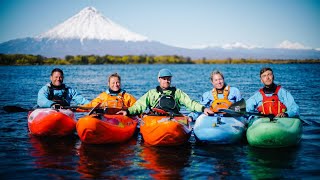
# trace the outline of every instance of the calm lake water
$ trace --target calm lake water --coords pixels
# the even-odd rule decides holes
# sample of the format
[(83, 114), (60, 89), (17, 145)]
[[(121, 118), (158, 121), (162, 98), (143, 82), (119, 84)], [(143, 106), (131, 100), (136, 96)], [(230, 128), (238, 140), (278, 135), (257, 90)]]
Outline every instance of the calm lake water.
[[(257, 64), (255, 65), (114, 65), (60, 66), (0, 66), (0, 103), (1, 112), (0, 121), (0, 179), (7, 179), (116, 179), (163, 179), (167, 178), (176, 179), (219, 179), (224, 178), (261, 179), (269, 178), (286, 179), (320, 179), (320, 108), (319, 104), (320, 94), (320, 64), (278, 65)], [(56, 67), (62, 68), (65, 73), (65, 84), (77, 89), (87, 98), (91, 100), (106, 89), (106, 78), (110, 73), (117, 72), (121, 74), (123, 88), (139, 99), (146, 91), (158, 85), (157, 78), (157, 72), (163, 67), (169, 68), (174, 74), (173, 85), (185, 91), (191, 98), (199, 100), (202, 93), (212, 88), (209, 78), (210, 72), (215, 69), (221, 70), (225, 74), (225, 79), (229, 85), (239, 87), (245, 100), (262, 86), (259, 79), (259, 70), (265, 66), (273, 67), (276, 81), (291, 92), (300, 107), (301, 117), (304, 121), (303, 134), (301, 143), (296, 147), (277, 149), (264, 149), (251, 147), (245, 141), (235, 145), (197, 145), (192, 136), (189, 144), (175, 147), (150, 147), (143, 145), (139, 133), (127, 143), (108, 145), (89, 145), (81, 143), (77, 135), (61, 138), (36, 138), (29, 135), (27, 124), (27, 113), (6, 113), (1, 108), (6, 105), (16, 105), (27, 108), (32, 108), (36, 103), (37, 93), (40, 88), (48, 82), (51, 70)], [(77, 113), (78, 118), (85, 114)], [(189, 113), (184, 108), (184, 113)]]

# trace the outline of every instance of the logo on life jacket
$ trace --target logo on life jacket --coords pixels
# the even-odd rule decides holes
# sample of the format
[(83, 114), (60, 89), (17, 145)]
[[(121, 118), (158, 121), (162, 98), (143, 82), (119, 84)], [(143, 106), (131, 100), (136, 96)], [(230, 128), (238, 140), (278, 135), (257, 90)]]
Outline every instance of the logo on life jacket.
[(218, 93), (216, 88), (215, 87), (212, 91), (212, 94), (214, 98), (214, 102), (213, 100), (211, 107), (209, 108), (214, 112), (218, 112), (220, 108), (221, 109), (228, 109), (232, 104), (232, 102), (228, 100), (229, 90), (230, 90), (230, 86), (226, 86), (223, 90), (223, 99), (218, 99)]
[(286, 107), (279, 99), (278, 95), (278, 91), (279, 91), (281, 87), (279, 84), (276, 89), (272, 96), (268, 97), (266, 95), (263, 90), (264, 89), (260, 89), (259, 91), (261, 94), (263, 98), (261, 106), (260, 106), (256, 109), (263, 114), (269, 115), (270, 114), (276, 115), (283, 112), (283, 113), (286, 112)]
[(157, 87), (157, 91), (161, 93), (161, 95), (155, 107), (156, 108), (161, 109), (167, 112), (179, 113), (179, 109), (176, 102), (174, 97), (175, 95), (176, 88), (174, 87), (170, 87), (171, 93), (172, 94), (168, 95), (164, 93), (163, 92), (162, 87), (161, 89), (158, 85)]

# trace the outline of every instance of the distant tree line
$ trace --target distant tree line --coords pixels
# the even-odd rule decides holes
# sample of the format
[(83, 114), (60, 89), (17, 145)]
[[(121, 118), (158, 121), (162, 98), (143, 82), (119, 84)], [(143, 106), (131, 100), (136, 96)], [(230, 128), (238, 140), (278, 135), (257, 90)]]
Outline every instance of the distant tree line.
[(320, 63), (320, 59), (306, 59), (302, 60), (292, 59), (285, 60), (273, 59), (234, 59), (230, 58), (226, 59), (210, 59), (202, 58), (204, 59), (193, 60), (188, 57), (179, 56), (175, 55), (162, 56), (132, 55), (119, 56), (109, 55), (102, 56), (92, 55), (79, 55), (75, 56), (67, 55), (64, 59), (60, 58), (49, 58), (39, 55), (17, 54), (0, 54), (0, 65), (77, 65), (100, 64), (241, 64), (264, 63), (272, 64), (301, 63)]

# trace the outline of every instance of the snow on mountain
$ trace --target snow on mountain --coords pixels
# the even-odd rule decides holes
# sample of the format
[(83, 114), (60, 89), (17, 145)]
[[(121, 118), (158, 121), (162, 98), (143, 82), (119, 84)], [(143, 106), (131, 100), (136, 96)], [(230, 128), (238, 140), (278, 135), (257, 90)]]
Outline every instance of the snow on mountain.
[(277, 48), (290, 49), (312, 49), (304, 46), (304, 45), (297, 42), (292, 42), (288, 40), (286, 40), (284, 41), (277, 46)]
[(130, 31), (113, 22), (109, 19), (105, 17), (93, 7), (86, 7), (78, 13), (52, 29), (34, 38), (27, 37), (8, 41), (0, 44), (0, 53), (11, 54), (28, 54), (41, 55), (47, 57), (64, 57), (68, 55), (149, 55), (179, 55), (196, 59), (204, 58), (209, 59), (242, 58), (273, 59), (311, 59), (320, 58), (320, 51), (312, 49), (306, 48), (302, 45), (298, 43), (293, 43), (289, 41), (285, 41), (278, 46), (281, 48), (263, 48), (238, 42), (233, 43), (222, 46), (204, 46), (194, 49), (176, 47), (164, 44), (160, 42), (150, 40), (146, 37)]
[(78, 13), (52, 29), (36, 37), (36, 38), (40, 39), (44, 38), (51, 39), (61, 39), (65, 40), (70, 39), (80, 39), (82, 42), (84, 39), (91, 40), (95, 39), (98, 40), (109, 40), (132, 41), (144, 41), (148, 40), (148, 38), (139, 34), (131, 32), (117, 24), (105, 17), (93, 7), (86, 7)]
[(243, 49), (250, 49), (259, 48), (255, 46), (254, 46), (239, 42), (233, 42), (235, 43), (226, 44), (221, 47), (224, 49), (236, 49), (234, 48)]

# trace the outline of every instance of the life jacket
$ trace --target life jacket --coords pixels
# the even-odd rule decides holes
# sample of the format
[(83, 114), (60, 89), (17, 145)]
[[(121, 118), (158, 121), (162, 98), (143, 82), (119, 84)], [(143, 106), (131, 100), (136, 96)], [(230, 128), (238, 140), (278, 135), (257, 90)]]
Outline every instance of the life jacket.
[(216, 88), (215, 87), (212, 91), (212, 93), (214, 100), (211, 105), (210, 109), (214, 112), (218, 112), (220, 108), (221, 109), (228, 109), (232, 104), (232, 102), (228, 100), (229, 90), (230, 92), (230, 86), (226, 86), (223, 90), (223, 98), (221, 99), (218, 98), (218, 93)]
[(103, 102), (102, 102), (100, 107), (112, 108), (123, 109), (125, 107), (124, 100), (124, 94), (127, 92), (125, 91), (121, 92), (116, 95), (113, 95), (109, 94), (107, 95)]
[(179, 107), (177, 105), (177, 101), (176, 103), (174, 96), (175, 98), (175, 94), (176, 88), (174, 87), (170, 87), (169, 90), (171, 90), (171, 94), (169, 95), (165, 94), (160, 86), (157, 86), (157, 92), (160, 92), (161, 94), (158, 100), (157, 101), (156, 105), (154, 107), (165, 111), (168, 112), (170, 112), (178, 114), (179, 112)]
[(62, 97), (61, 95), (56, 95), (54, 94), (54, 90), (61, 90), (56, 88), (54, 88), (50, 83), (48, 86), (49, 93), (48, 95), (48, 99), (57, 103), (61, 105), (62, 106), (70, 106), (70, 104), (67, 100), (68, 92), (68, 87), (65, 86), (65, 84), (60, 85), (62, 86), (61, 88), (63, 91)]
[(259, 91), (263, 97), (262, 104), (256, 109), (263, 114), (269, 115), (270, 114), (276, 115), (282, 112), (286, 112), (286, 106), (279, 100), (278, 93), (281, 87), (282, 86), (278, 85), (275, 91), (272, 95), (273, 96), (267, 97), (263, 90), (263, 88), (262, 87)]

